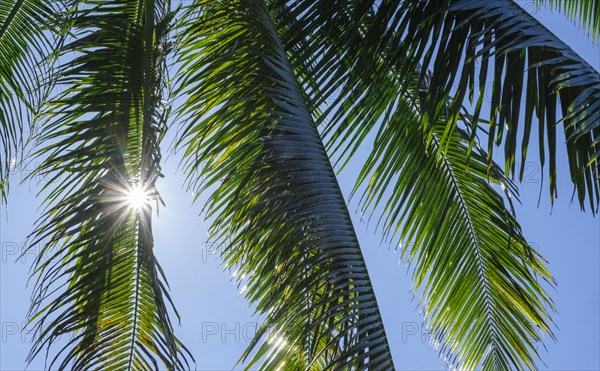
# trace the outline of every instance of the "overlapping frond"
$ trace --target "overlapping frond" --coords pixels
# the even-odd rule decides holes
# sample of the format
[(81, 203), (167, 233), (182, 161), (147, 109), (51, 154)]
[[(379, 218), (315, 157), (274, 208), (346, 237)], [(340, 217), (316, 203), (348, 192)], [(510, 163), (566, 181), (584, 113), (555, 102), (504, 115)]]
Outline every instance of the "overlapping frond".
[[(212, 191), (206, 209), (213, 222), (211, 234), (224, 245), (223, 258), (249, 300), (266, 319), (240, 361), (266, 369), (391, 369), (393, 364), (374, 292), (347, 209), (321, 138), (330, 138), (329, 150), (348, 160), (373, 132), (377, 131), (373, 149), (360, 174), (355, 191), (363, 191), (362, 208), (379, 213), (385, 236), (408, 243), (403, 249), (414, 265), (414, 279), (434, 342), (450, 364), (474, 369), (535, 368), (535, 343), (551, 332), (553, 306), (543, 286), (553, 282), (540, 257), (528, 244), (496, 185), (510, 198), (517, 190), (506, 174), (515, 175), (520, 140), (522, 175), (536, 113), (541, 165), (548, 159), (551, 197), (556, 197), (556, 163), (557, 130), (564, 130), (572, 180), (582, 207), (587, 199), (593, 211), (600, 201), (600, 74), (511, 0), (334, 0), (293, 1), (283, 0), (199, 0), (187, 3), (180, 29), (180, 93), (186, 97), (180, 113), (185, 120), (177, 145), (184, 149), (189, 185), (197, 191)], [(171, 49), (167, 36), (171, 22), (168, 1), (136, 0), (117, 1), (83, 0), (67, 19), (74, 32), (67, 46), (59, 45), (58, 83), (67, 87), (45, 107), (38, 153), (43, 162), (37, 172), (51, 177), (44, 190), (47, 208), (31, 238), (44, 245), (33, 270), (37, 279), (31, 313), (36, 336), (30, 359), (59, 340), (61, 348), (47, 366), (78, 369), (188, 369), (189, 353), (173, 335), (165, 278), (153, 254), (150, 202), (138, 209), (129, 202), (131, 192), (159, 202), (155, 182), (160, 173), (160, 145), (168, 109), (161, 96), (166, 90), (166, 55)], [(0, 1), (0, 190), (4, 195), (6, 169), (20, 137), (21, 113), (32, 112), (53, 86), (52, 79), (40, 90), (29, 75), (48, 53), (45, 29), (59, 26), (50, 20), (60, 2)], [(555, 3), (597, 37), (597, 6), (566, 1)], [(493, 148), (504, 143), (505, 171), (493, 161)], [(491, 111), (487, 131), (481, 127), (486, 97)], [(480, 134), (488, 140), (487, 151), (479, 146)], [(464, 110), (465, 101), (474, 106), (472, 116)]]
[[(599, 169), (600, 143), (600, 74), (551, 32), (511, 0), (488, 1), (468, 0), (409, 0), (397, 2), (384, 0), (378, 10), (379, 20), (388, 26), (384, 39), (392, 51), (387, 57), (391, 63), (402, 66), (398, 74), (405, 82), (413, 80), (412, 72), (421, 70), (420, 84), (416, 89), (424, 92), (422, 122), (429, 130), (430, 140), (433, 123), (448, 109), (448, 131), (440, 140), (443, 147), (447, 146), (449, 135), (458, 122), (460, 109), (467, 101), (474, 105), (475, 124), (482, 113), (485, 100), (490, 110), (488, 130), (488, 158), (491, 163), (495, 146), (504, 143), (505, 171), (514, 176), (520, 147), (521, 156), (519, 177), (522, 178), (531, 137), (537, 137), (541, 165), (548, 163), (549, 185), (552, 202), (557, 195), (556, 182), (556, 149), (560, 142), (565, 141), (569, 161), (570, 177), (575, 186), (578, 200), (583, 209), (587, 197), (591, 210), (597, 210), (600, 193)], [(421, 89), (430, 70), (431, 74), (430, 89)], [(539, 123), (534, 131), (534, 113)], [(447, 107), (447, 99), (451, 97), (453, 102)]]
[[(547, 311), (553, 307), (549, 297), (538, 280), (553, 282), (538, 254), (525, 240), (516, 221), (504, 204), (503, 199), (488, 182), (486, 156), (478, 151), (469, 155), (469, 137), (458, 128), (451, 137), (442, 162), (438, 163), (432, 151), (437, 150), (437, 137), (444, 135), (446, 122), (436, 125), (432, 146), (427, 151), (417, 120), (401, 108), (393, 112), (388, 125), (381, 126), (371, 154), (358, 180), (365, 185), (364, 208), (382, 206), (385, 231), (398, 232), (400, 241), (404, 243), (402, 250), (414, 264), (414, 286), (422, 291), (421, 301), (434, 346), (441, 346), (440, 351), (449, 364), (472, 370), (481, 366), (485, 369), (535, 368), (536, 345), (542, 342), (544, 334), (551, 334), (551, 319)], [(510, 187), (501, 170), (496, 167), (491, 181), (502, 187)]]
[[(188, 353), (174, 335), (166, 302), (170, 302), (165, 278), (153, 252), (150, 202), (160, 200), (154, 183), (160, 174), (160, 140), (164, 134), (167, 111), (162, 98), (166, 88), (166, 54), (170, 47), (168, 36), (171, 15), (167, 1), (81, 1), (72, 19), (73, 37), (60, 51), (62, 64), (57, 68), (58, 83), (66, 89), (53, 98), (44, 109), (38, 155), (43, 161), (38, 171), (50, 179), (43, 192), (47, 208), (33, 235), (33, 244), (44, 244), (33, 269), (37, 278), (31, 312), (35, 338), (30, 359), (59, 340), (59, 348), (46, 366), (52, 368), (85, 370), (92, 369), (145, 370), (152, 369), (189, 369)], [(147, 197), (136, 206), (134, 197)]]
[(573, 20), (577, 22), (586, 32), (588, 32), (593, 40), (598, 40), (600, 37), (600, 4), (598, 1), (580, 0), (536, 0), (536, 4), (538, 8), (543, 7), (548, 7), (551, 9), (557, 9), (569, 16)]
[(43, 98), (46, 91), (39, 88), (37, 82), (44, 78), (47, 71), (48, 64), (43, 63), (51, 52), (53, 43), (48, 37), (56, 33), (55, 15), (62, 9), (61, 2), (55, 1), (31, 0), (5, 0), (0, 2), (0, 196), (4, 200), (6, 196), (8, 175), (12, 168), (17, 166), (16, 152), (23, 142), (22, 137), (23, 124), (31, 121), (32, 114)]
[(258, 0), (196, 1), (183, 25), (180, 86), (187, 99), (181, 110), (187, 119), (178, 147), (184, 148), (190, 186), (199, 191), (212, 190), (206, 209), (209, 217), (215, 219), (210, 233), (224, 245), (223, 256), (227, 266), (236, 269), (235, 277), (244, 285), (243, 293), (266, 319), (242, 359), (251, 358), (247, 364), (249, 368), (261, 362), (261, 369), (391, 369), (393, 365), (382, 321), (365, 264), (344, 200), (302, 90), (292, 69), (265, 2)]
[[(429, 148), (421, 117), (422, 99), (431, 88), (427, 83), (418, 84), (418, 73), (410, 73), (413, 79), (401, 84), (398, 71), (403, 65), (395, 65), (389, 56), (394, 50), (387, 48), (378, 49), (376, 36), (382, 24), (381, 15), (349, 8), (347, 14), (340, 10), (321, 27), (312, 25), (313, 14), (297, 7), (278, 4), (280, 27), (284, 40), (293, 40), (287, 47), (295, 52), (299, 70), (307, 70), (307, 84), (322, 88), (313, 91), (315, 103), (333, 98), (320, 119), (325, 124), (325, 133), (331, 138), (330, 147), (346, 162), (373, 131), (377, 131), (372, 150), (360, 174), (355, 190), (364, 192), (360, 202), (364, 210), (382, 213), (379, 222), (387, 239), (403, 241), (403, 251), (413, 263), (415, 288), (421, 293), (421, 303), (434, 343), (449, 364), (470, 369), (482, 366), (486, 369), (535, 368), (536, 343), (541, 342), (544, 334), (551, 334), (552, 321), (548, 313), (554, 307), (540, 281), (553, 282), (540, 257), (524, 238), (514, 217), (493, 185), (503, 188), (508, 198), (516, 196), (516, 187), (496, 164), (488, 165), (488, 156), (468, 132), (459, 127), (448, 133), (448, 108), (433, 127)], [(458, 114), (462, 127), (471, 128), (472, 117), (462, 108)], [(317, 51), (322, 58), (317, 61), (310, 57)], [(441, 139), (448, 136), (445, 147), (441, 147)], [(302, 39), (292, 37), (306, 31)]]
[[(428, 149), (418, 114), (413, 105), (399, 100), (388, 112), (389, 116), (379, 127), (372, 151), (362, 170), (355, 190), (364, 189), (362, 200), (363, 211), (376, 210), (382, 212), (379, 222), (388, 238), (401, 241), (401, 249), (413, 266), (415, 289), (421, 292), (421, 301), (432, 343), (440, 352), (446, 362), (455, 367), (493, 369), (535, 369), (536, 345), (542, 342), (544, 334), (551, 334), (552, 320), (547, 312), (554, 306), (540, 281), (553, 282), (539, 255), (526, 241), (517, 222), (492, 184), (502, 187), (510, 195), (515, 189), (499, 167), (495, 166), (489, 178), (486, 154), (476, 145), (474, 152), (470, 152), (470, 136), (459, 128), (454, 131), (440, 161), (436, 153), (440, 137), (445, 133), (447, 122), (442, 120), (435, 126), (433, 140)], [(336, 140), (348, 136), (347, 142), (361, 143), (360, 134), (369, 123), (357, 121), (335, 134)], [(375, 91), (365, 91), (373, 97)]]

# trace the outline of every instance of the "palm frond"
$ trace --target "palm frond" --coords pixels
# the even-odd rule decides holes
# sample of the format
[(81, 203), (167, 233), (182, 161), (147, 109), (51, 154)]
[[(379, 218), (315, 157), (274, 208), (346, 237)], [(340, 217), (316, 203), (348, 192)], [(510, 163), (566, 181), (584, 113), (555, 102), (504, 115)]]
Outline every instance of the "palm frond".
[[(526, 241), (513, 215), (492, 185), (503, 188), (509, 200), (517, 195), (515, 185), (494, 162), (489, 169), (488, 155), (466, 130), (473, 128), (473, 117), (461, 109), (458, 116), (465, 129), (458, 127), (448, 134), (448, 115), (439, 115), (427, 147), (427, 134), (422, 125), (422, 98), (431, 88), (429, 74), (425, 74), (426, 82), (419, 85), (418, 72), (404, 85), (400, 83), (398, 68), (387, 57), (395, 51), (390, 48), (365, 54), (364, 48), (373, 47), (378, 25), (386, 24), (371, 12), (329, 15), (322, 27), (312, 27), (314, 15), (304, 9), (278, 4), (280, 31), (284, 40), (294, 40), (285, 46), (296, 53), (297, 70), (306, 70), (306, 83), (323, 89), (312, 90), (315, 103), (334, 98), (319, 119), (325, 125), (324, 134), (331, 139), (328, 146), (346, 162), (364, 142), (370, 133), (377, 130), (372, 150), (359, 176), (354, 192), (363, 191), (361, 202), (364, 212), (370, 210), (382, 213), (379, 222), (387, 239), (404, 241), (402, 253), (407, 254), (414, 265), (415, 288), (421, 292), (421, 303), (434, 342), (449, 365), (471, 369), (482, 366), (486, 369), (535, 368), (536, 343), (541, 342), (544, 334), (551, 334), (552, 321), (547, 311), (554, 307), (540, 281), (553, 282), (539, 255)], [(318, 52), (322, 58), (315, 60), (310, 57)], [(441, 139), (448, 136), (446, 145), (441, 147)], [(306, 35), (301, 39), (292, 37), (300, 34)]]
[[(483, 113), (483, 103), (489, 96), (488, 158), (491, 163), (495, 146), (504, 143), (505, 171), (515, 177), (520, 140), (521, 156), (519, 178), (522, 179), (531, 137), (537, 137), (541, 167), (548, 163), (549, 186), (551, 203), (557, 195), (556, 149), (559, 142), (559, 131), (563, 132), (569, 161), (570, 177), (575, 187), (580, 206), (584, 208), (586, 197), (592, 211), (597, 210), (600, 198), (599, 166), (600, 146), (600, 103), (600, 74), (564, 43), (529, 14), (512, 1), (443, 0), (437, 1), (408, 0), (399, 2), (383, 2), (378, 10), (378, 21), (387, 26), (383, 47), (393, 51), (387, 54), (388, 63), (400, 66), (398, 74), (407, 87), (414, 71), (422, 71), (417, 89), (424, 92), (422, 121), (429, 129), (429, 140), (432, 136), (432, 128), (447, 108), (446, 100), (450, 98), (448, 130), (441, 140), (441, 148), (446, 146), (451, 132), (458, 122), (461, 108), (466, 101), (474, 105), (475, 123)], [(429, 70), (431, 74), (430, 89), (421, 89)], [(534, 112), (539, 123), (536, 136), (533, 126)]]
[(536, 5), (538, 8), (543, 7), (548, 7), (551, 9), (556, 9), (561, 11), (575, 21), (587, 32), (588, 32), (593, 40), (597, 40), (600, 36), (600, 4), (596, 1), (566, 0), (536, 0)]
[(391, 369), (393, 365), (382, 321), (364, 260), (341, 192), (303, 92), (294, 73), (265, 3), (258, 0), (197, 1), (189, 8), (181, 41), (181, 93), (187, 96), (181, 112), (187, 119), (177, 147), (184, 148), (190, 186), (200, 192), (213, 189), (206, 208), (208, 217), (214, 219), (211, 234), (225, 245), (223, 256), (227, 266), (236, 269), (235, 278), (244, 285), (243, 293), (267, 318), (241, 359), (250, 358), (247, 368), (261, 362), (261, 369), (324, 369), (355, 368)]
[(23, 143), (23, 123), (32, 122), (32, 117), (47, 91), (39, 88), (37, 82), (45, 78), (49, 67), (48, 58), (54, 41), (49, 38), (60, 25), (54, 24), (56, 19), (55, 15), (63, 8), (59, 1), (26, 0), (0, 1), (0, 197), (5, 201), (8, 188), (8, 174), (17, 164), (17, 152)]
[[(167, 113), (162, 97), (166, 89), (166, 54), (171, 47), (168, 37), (169, 25), (172, 17), (167, 1), (81, 1), (72, 19), (73, 37), (60, 51), (62, 62), (57, 71), (57, 83), (67, 88), (53, 98), (43, 111), (39, 155), (43, 162), (37, 171), (50, 179), (44, 190), (47, 211), (40, 219), (31, 239), (44, 245), (35, 263), (33, 274), (37, 277), (31, 309), (31, 325), (35, 331), (35, 339), (29, 360), (60, 339), (69, 338), (50, 360), (49, 369), (56, 365), (61, 369), (188, 369), (189, 353), (174, 335), (166, 302), (172, 303), (167, 290), (165, 277), (153, 253), (150, 200), (161, 200), (154, 183), (160, 174), (160, 141), (164, 133)], [(138, 209), (130, 198), (134, 196), (148, 198)]]
[[(524, 238), (518, 224), (492, 185), (500, 186), (508, 192), (516, 188), (498, 166), (494, 166), (492, 176), (488, 178), (487, 155), (478, 146), (470, 153), (470, 136), (459, 128), (454, 131), (440, 161), (436, 154), (439, 139), (445, 132), (447, 123), (442, 120), (435, 128), (432, 144), (427, 148), (419, 117), (410, 105), (399, 102), (387, 120), (380, 126), (371, 152), (360, 174), (355, 191), (363, 189), (362, 203), (363, 211), (381, 210), (380, 222), (387, 239), (401, 241), (402, 254), (407, 255), (414, 268), (414, 286), (421, 294), (421, 303), (432, 342), (449, 365), (469, 369), (480, 367), (487, 369), (535, 369), (535, 357), (540, 357), (535, 346), (542, 342), (545, 334), (551, 334), (552, 321), (547, 310), (555, 308), (539, 280), (553, 283), (552, 278), (543, 264), (543, 260)], [(357, 137), (365, 123), (357, 123), (337, 134), (336, 139), (346, 135), (360, 143)]]

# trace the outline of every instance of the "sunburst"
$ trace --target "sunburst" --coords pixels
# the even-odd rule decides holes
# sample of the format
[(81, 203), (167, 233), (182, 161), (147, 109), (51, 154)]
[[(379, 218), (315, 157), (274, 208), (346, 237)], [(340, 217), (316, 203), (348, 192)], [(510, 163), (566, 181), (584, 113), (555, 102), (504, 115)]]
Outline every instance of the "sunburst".
[(145, 207), (149, 204), (150, 199), (149, 197), (149, 193), (141, 187), (137, 186), (128, 191), (127, 196), (127, 201), (130, 207), (138, 211)]

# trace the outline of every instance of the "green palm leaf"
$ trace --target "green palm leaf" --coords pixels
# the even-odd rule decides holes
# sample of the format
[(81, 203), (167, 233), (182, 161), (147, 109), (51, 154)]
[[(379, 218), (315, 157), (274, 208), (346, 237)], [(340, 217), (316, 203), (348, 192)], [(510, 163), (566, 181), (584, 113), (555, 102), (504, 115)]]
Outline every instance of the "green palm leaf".
[[(396, 237), (404, 243), (400, 250), (414, 264), (414, 288), (421, 292), (421, 303), (433, 342), (451, 366), (472, 369), (482, 366), (486, 369), (535, 368), (535, 356), (539, 356), (534, 344), (542, 342), (544, 333), (550, 333), (552, 321), (546, 310), (554, 306), (537, 279), (553, 282), (536, 251), (525, 240), (518, 224), (504, 204), (503, 200), (488, 180), (508, 190), (515, 188), (496, 165), (489, 180), (486, 154), (479, 147), (471, 154), (469, 135), (460, 129), (454, 131), (441, 163), (435, 154), (439, 145), (438, 138), (444, 135), (447, 122), (441, 121), (435, 127), (432, 145), (428, 150), (419, 117), (409, 105), (399, 102), (388, 119), (379, 128), (372, 151), (361, 172), (356, 189), (364, 188), (362, 200), (363, 211), (370, 209), (380, 211), (384, 234), (390, 239)], [(337, 138), (347, 135), (356, 141), (361, 129), (357, 123), (345, 132), (336, 133)]]
[[(378, 53), (364, 53), (365, 45), (373, 45), (374, 29), (382, 23), (370, 12), (340, 13), (335, 17), (328, 17), (327, 27), (311, 27), (313, 14), (280, 4), (282, 39), (295, 41), (286, 46), (297, 55), (298, 70), (306, 70), (309, 84), (325, 88), (313, 91), (315, 101), (335, 98), (321, 117), (330, 146), (346, 162), (365, 141), (369, 133), (377, 131), (372, 152), (365, 162), (354, 191), (363, 190), (363, 212), (370, 209), (382, 214), (379, 220), (388, 239), (398, 238), (405, 243), (402, 250), (414, 264), (414, 282), (422, 297), (421, 304), (435, 344), (450, 365), (472, 369), (482, 365), (486, 369), (535, 368), (535, 356), (539, 356), (533, 344), (541, 341), (545, 333), (551, 333), (552, 320), (547, 312), (554, 306), (538, 279), (553, 282), (540, 257), (525, 240), (516, 221), (492, 185), (501, 186), (509, 198), (516, 195), (516, 187), (496, 164), (488, 170), (488, 156), (464, 129), (458, 128), (447, 134), (448, 116), (440, 115), (427, 148), (427, 135), (421, 124), (421, 98), (431, 87), (423, 83), (421, 93), (417, 89), (417, 73), (407, 87), (398, 82), (398, 67), (388, 66), (391, 48)], [(459, 118), (470, 129), (472, 118), (461, 109)], [(302, 30), (308, 30), (304, 39), (291, 38)], [(311, 57), (317, 50), (322, 59), (313, 63)], [(449, 135), (447, 146), (441, 147), (440, 138)], [(361, 25), (353, 34), (348, 24)]]
[(557, 9), (565, 13), (572, 19), (579, 23), (580, 26), (590, 34), (593, 40), (597, 40), (600, 36), (600, 3), (596, 1), (566, 0), (536, 0), (536, 4), (538, 8), (544, 6), (548, 7), (551, 9)]
[[(433, 125), (446, 109), (448, 98), (453, 97), (449, 110), (449, 125), (445, 135), (440, 138), (442, 148), (448, 145), (449, 134), (456, 125), (462, 105), (467, 101), (474, 105), (475, 124), (479, 121), (486, 93), (491, 90), (490, 117), (488, 128), (488, 158), (491, 163), (494, 145), (504, 143), (505, 170), (515, 174), (520, 139), (521, 161), (519, 175), (522, 179), (531, 136), (537, 137), (541, 165), (549, 164), (549, 182), (551, 201), (556, 195), (556, 152), (559, 130), (563, 131), (568, 155), (571, 179), (574, 184), (582, 208), (586, 197), (593, 212), (598, 208), (600, 185), (598, 172), (600, 151), (600, 127), (597, 119), (600, 114), (600, 74), (552, 33), (511, 0), (491, 1), (461, 0), (427, 1), (416, 0), (399, 2), (383, 2), (378, 11), (378, 21), (387, 26), (384, 47), (399, 52), (388, 54), (388, 63), (402, 66), (398, 73), (407, 87), (412, 78), (413, 71), (422, 71), (417, 91), (421, 90), (428, 70), (431, 69), (430, 87), (423, 98), (423, 124), (429, 127), (429, 140)], [(534, 113), (539, 123), (536, 135), (532, 125)]]
[(261, 361), (261, 369), (320, 369), (357, 368), (389, 369), (393, 367), (382, 321), (361, 251), (341, 192), (311, 114), (265, 3), (261, 1), (196, 1), (183, 27), (180, 89), (188, 96), (181, 111), (188, 119), (178, 146), (184, 147), (190, 186), (199, 191), (214, 188), (207, 205), (208, 217), (215, 217), (211, 233), (225, 245), (223, 256), (228, 267), (235, 267), (237, 280), (248, 283), (243, 293), (267, 319), (241, 359), (252, 356), (247, 368)]
[[(544, 333), (551, 333), (551, 321), (546, 308), (554, 308), (548, 295), (538, 282), (538, 278), (551, 282), (552, 278), (542, 264), (538, 255), (523, 237), (516, 221), (505, 207), (502, 198), (487, 182), (487, 158), (479, 153), (468, 156), (469, 138), (465, 135), (453, 135), (444, 160), (441, 164), (426, 150), (414, 119), (412, 129), (401, 112), (395, 112), (389, 126), (382, 127), (374, 144), (375, 149), (365, 164), (360, 180), (366, 185), (364, 206), (377, 206), (379, 200), (384, 205), (385, 231), (397, 230), (401, 241), (413, 243), (402, 246), (403, 254), (408, 254), (414, 265), (414, 287), (422, 292), (422, 304), (429, 328), (434, 335), (432, 341), (441, 345), (441, 353), (449, 363), (470, 369), (483, 365), (483, 369), (536, 368), (533, 355), (539, 356), (534, 344), (542, 342)], [(434, 138), (443, 134), (446, 122), (442, 122), (437, 128)], [(506, 180), (501, 177), (491, 180), (505, 187)], [(385, 201), (386, 191), (392, 191), (392, 196)]]
[(49, 60), (42, 64), (44, 57), (50, 54), (51, 47), (56, 41), (48, 38), (53, 34), (48, 31), (56, 31), (59, 25), (53, 24), (56, 13), (60, 12), (61, 5), (58, 1), (18, 0), (0, 2), (0, 195), (5, 202), (7, 189), (8, 173), (17, 165), (16, 152), (22, 145), (23, 123), (31, 121), (32, 115), (43, 99), (47, 91), (39, 88), (36, 82), (46, 77), (50, 65)]
[(52, 177), (45, 188), (47, 211), (40, 220), (31, 244), (44, 243), (35, 266), (37, 281), (32, 308), (32, 322), (37, 336), (30, 354), (30, 360), (62, 336), (69, 335), (69, 339), (50, 361), (49, 367), (81, 369), (189, 369), (186, 350), (174, 336), (166, 302), (170, 302), (163, 273), (154, 256), (151, 226), (151, 205), (147, 202), (138, 209), (131, 202), (132, 193), (159, 201), (155, 182), (160, 173), (160, 142), (165, 130), (166, 110), (161, 97), (166, 88), (166, 54), (170, 48), (168, 34), (171, 15), (166, 1), (86, 1), (79, 4), (72, 20), (73, 38), (60, 51), (63, 62), (58, 69), (58, 84), (67, 88), (51, 100), (43, 112), (39, 155), (43, 160), (38, 172)]

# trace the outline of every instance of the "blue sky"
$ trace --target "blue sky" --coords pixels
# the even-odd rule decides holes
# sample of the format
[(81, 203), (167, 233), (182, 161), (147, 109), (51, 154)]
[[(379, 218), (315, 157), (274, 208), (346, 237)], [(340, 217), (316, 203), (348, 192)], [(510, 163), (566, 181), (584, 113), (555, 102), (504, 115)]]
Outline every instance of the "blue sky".
[[(160, 216), (154, 219), (155, 251), (169, 279), (173, 298), (182, 318), (181, 327), (176, 327), (176, 333), (193, 353), (199, 370), (231, 370), (250, 340), (260, 320), (239, 293), (241, 289), (231, 282), (231, 273), (219, 266), (218, 249), (207, 238), (207, 223), (199, 216), (203, 195), (196, 204), (192, 204), (192, 195), (184, 192), (182, 171), (177, 172), (178, 156), (170, 155), (164, 166), (165, 178), (157, 185), (167, 206), (160, 209)], [(578, 205), (571, 202), (572, 186), (569, 181), (563, 148), (559, 145), (558, 183), (559, 197), (551, 209), (548, 200), (547, 181), (543, 184), (541, 202), (538, 208), (537, 202), (542, 180), (542, 172), (535, 156), (531, 156), (526, 165), (526, 179), (520, 187), (522, 204), (517, 209), (517, 215), (527, 238), (549, 262), (548, 266), (558, 283), (557, 290), (552, 292), (558, 312), (555, 316), (557, 343), (548, 338), (545, 350), (541, 344), (538, 348), (546, 365), (539, 363), (540, 370), (600, 370), (600, 255), (600, 219), (580, 211)], [(0, 370), (23, 370), (33, 334), (22, 331), (33, 285), (26, 285), (33, 254), (17, 260), (40, 210), (35, 194), (45, 179), (33, 179), (18, 186), (19, 181), (36, 167), (34, 162), (15, 170), (11, 179), (11, 192), (8, 203), (0, 213), (0, 240), (2, 244), (0, 267), (0, 315), (1, 327)], [(438, 370), (443, 366), (437, 352), (429, 345), (417, 302), (411, 291), (410, 274), (397, 254), (388, 246), (380, 243), (380, 235), (358, 214), (353, 214), (354, 222), (361, 243), (381, 309), (397, 368), (408, 370)], [(563, 16), (545, 11), (535, 11), (532, 1), (521, 1), (522, 5), (596, 68), (600, 70), (600, 48)], [(357, 166), (350, 165), (339, 177), (344, 194), (349, 196)], [(28, 369), (35, 370), (43, 368), (43, 357), (39, 357)], [(349, 208), (353, 212), (358, 207), (354, 201)], [(170, 144), (168, 137), (164, 143)]]

